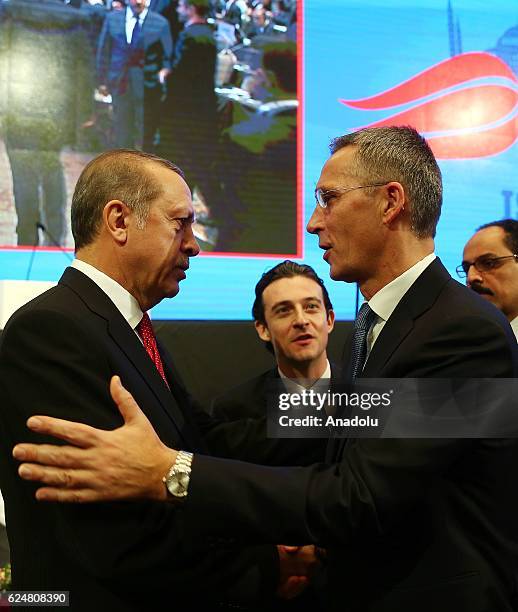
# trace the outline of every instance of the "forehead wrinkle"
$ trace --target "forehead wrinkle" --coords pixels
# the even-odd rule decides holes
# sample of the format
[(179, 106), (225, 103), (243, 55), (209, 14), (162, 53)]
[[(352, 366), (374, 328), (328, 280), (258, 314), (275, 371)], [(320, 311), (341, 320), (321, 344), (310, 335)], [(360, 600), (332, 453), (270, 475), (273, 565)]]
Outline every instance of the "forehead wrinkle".
[(163, 192), (162, 195), (163, 201), (168, 215), (169, 214), (182, 214), (190, 217), (194, 217), (194, 211), (191, 200), (175, 197), (173, 195)]
[(493, 251), (486, 251), (480, 254), (475, 257), (475, 260), (477, 260), (481, 258), (490, 257), (497, 257), (501, 256), (497, 253)]
[(329, 191), (333, 191), (339, 188), (352, 186), (356, 186), (354, 183), (361, 180), (361, 176), (347, 170), (345, 171), (340, 171), (336, 173), (336, 177), (333, 177), (331, 184), (330, 179), (322, 180), (322, 176), (319, 180), (315, 188), (315, 193), (318, 188), (319, 189), (324, 192)]
[(280, 305), (291, 305), (297, 302), (318, 301), (319, 303), (323, 303), (323, 301), (320, 297), (316, 296), (307, 296), (303, 297), (298, 300), (292, 300), (288, 299), (280, 300), (272, 305), (271, 308), (274, 308)]
[(497, 257), (499, 256), (498, 253), (492, 251), (488, 251), (483, 253), (476, 257), (478, 258), (475, 259), (479, 259), (485, 257)]

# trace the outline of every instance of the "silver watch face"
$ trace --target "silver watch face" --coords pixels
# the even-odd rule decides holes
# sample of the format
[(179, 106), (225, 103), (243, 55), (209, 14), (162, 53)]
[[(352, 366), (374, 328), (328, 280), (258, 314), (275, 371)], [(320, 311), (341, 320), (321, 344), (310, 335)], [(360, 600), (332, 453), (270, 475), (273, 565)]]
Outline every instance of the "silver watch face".
[(177, 471), (173, 473), (166, 483), (169, 491), (173, 496), (178, 497), (185, 497), (187, 494), (187, 488), (189, 484), (190, 472), (177, 470)]
[(175, 480), (172, 480), (169, 485), (168, 488), (171, 494), (176, 497), (182, 497), (186, 495), (187, 491), (185, 487), (179, 482)]

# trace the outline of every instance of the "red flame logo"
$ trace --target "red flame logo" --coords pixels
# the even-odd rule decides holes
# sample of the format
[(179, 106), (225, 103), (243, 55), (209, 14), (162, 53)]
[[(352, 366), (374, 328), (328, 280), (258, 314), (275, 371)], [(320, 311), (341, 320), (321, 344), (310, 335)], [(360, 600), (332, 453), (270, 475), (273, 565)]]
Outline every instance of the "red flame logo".
[(344, 105), (361, 110), (381, 110), (409, 104), (410, 107), (379, 121), (369, 124), (369, 127), (393, 125), (412, 125), (426, 137), (437, 158), (444, 159), (475, 158), (498, 154), (511, 146), (518, 138), (517, 114), (518, 110), (518, 80), (508, 65), (497, 57), (484, 52), (474, 52), (459, 55), (437, 64), (406, 81), (382, 93), (359, 100), (340, 100)]

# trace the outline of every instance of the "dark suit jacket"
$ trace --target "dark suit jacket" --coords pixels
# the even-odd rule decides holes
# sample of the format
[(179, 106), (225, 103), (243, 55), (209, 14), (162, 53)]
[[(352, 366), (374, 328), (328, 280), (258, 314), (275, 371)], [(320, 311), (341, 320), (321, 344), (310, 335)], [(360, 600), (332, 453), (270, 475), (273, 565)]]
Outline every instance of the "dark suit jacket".
[(84, 506), (38, 503), (34, 497), (35, 486), (20, 479), (11, 452), (14, 444), (22, 440), (42, 442), (44, 438), (31, 433), (24, 426), (30, 414), (41, 413), (84, 422), (97, 427), (111, 429), (121, 425), (121, 418), (109, 395), (108, 382), (116, 372), (147, 415), (161, 439), (170, 446), (202, 451), (207, 448), (194, 422), (189, 398), (172, 373), (167, 354), (163, 354), (164, 367), (171, 391), (167, 388), (138, 338), (108, 297), (89, 279), (79, 271), (68, 268), (57, 286), (31, 302), (15, 313), (6, 326), (0, 343), (0, 486), (4, 495), (13, 569), (13, 584), (16, 589), (70, 590), (71, 609), (90, 611), (99, 608), (112, 611), (154, 610), (181, 605), (183, 609), (211, 609), (219, 599), (226, 599), (236, 583), (254, 578), (261, 589), (272, 592), (276, 579), (274, 547), (237, 552), (228, 539), (214, 540), (209, 544), (194, 531), (188, 541), (184, 538), (184, 512), (168, 505), (150, 502), (104, 503)]
[(97, 51), (97, 68), (98, 80), (100, 84), (106, 84), (116, 93), (122, 93), (128, 69), (132, 66), (140, 65), (143, 70), (145, 87), (154, 87), (158, 85), (158, 72), (163, 68), (170, 68), (173, 45), (168, 22), (164, 17), (152, 11), (147, 13), (137, 45), (133, 48), (127, 44), (125, 26), (126, 10), (110, 12), (106, 18), (100, 36)]
[[(246, 418), (254, 419), (261, 423), (261, 427), (265, 441), (267, 437), (267, 421), (268, 393), (275, 391), (274, 385), (281, 381), (277, 366), (248, 381), (230, 390), (215, 400), (212, 407), (212, 411), (215, 416), (225, 421), (236, 421)], [(274, 446), (271, 441), (268, 449), (259, 450), (257, 445), (244, 447), (244, 454), (237, 458), (246, 461), (253, 461), (251, 452), (255, 453), (255, 460), (267, 465), (310, 465), (324, 460), (327, 438), (283, 438)], [(339, 375), (337, 368), (332, 364), (332, 378), (337, 379)]]
[[(297, 543), (313, 541), (329, 549), (329, 577), (332, 590), (332, 609), (377, 612), (435, 612), (442, 610), (461, 612), (509, 612), (516, 609), (516, 575), (518, 543), (518, 490), (515, 482), (518, 463), (518, 440), (449, 439), (358, 439), (339, 444), (336, 465), (303, 468), (269, 468), (196, 457), (186, 509), (194, 520), (201, 510), (208, 519), (203, 526), (209, 534), (227, 531), (249, 538)], [(515, 377), (517, 372), (517, 348), (508, 323), (497, 309), (451, 278), (438, 259), (427, 268), (401, 300), (376, 341), (362, 375), (373, 377)]]
[(172, 116), (173, 121), (180, 124), (184, 120), (189, 121), (191, 126), (195, 127), (197, 123), (212, 124), (216, 119), (217, 101), (214, 89), (215, 85), (215, 71), (217, 51), (216, 42), (213, 29), (207, 24), (192, 24), (184, 28), (175, 43), (171, 74), (169, 80), (167, 107)]

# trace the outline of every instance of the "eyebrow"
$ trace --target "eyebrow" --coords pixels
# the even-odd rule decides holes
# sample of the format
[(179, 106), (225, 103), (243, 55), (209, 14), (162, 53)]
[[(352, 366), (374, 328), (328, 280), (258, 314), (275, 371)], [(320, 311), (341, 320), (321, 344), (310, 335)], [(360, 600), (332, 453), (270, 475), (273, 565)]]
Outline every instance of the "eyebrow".
[(177, 214), (171, 213), (173, 214), (168, 214), (168, 217), (173, 220), (176, 219), (181, 220), (188, 221), (193, 223), (196, 222), (196, 217), (195, 212), (191, 212), (193, 213), (185, 214), (183, 215), (179, 213)]
[[(487, 252), (485, 253), (484, 253), (475, 257), (473, 261), (474, 261), (481, 258), (488, 257), (498, 257), (500, 256), (496, 253), (492, 252)], [(463, 259), (463, 263), (469, 261), (464, 259)]]
[(321, 186), (319, 186), (317, 185), (314, 190), (315, 193), (319, 190), (323, 192), (331, 192), (335, 191), (340, 188), (337, 186), (333, 187), (325, 186), (327, 185)]
[[(292, 305), (294, 301), (290, 300), (283, 300), (273, 304), (271, 307), (272, 310), (280, 306)], [(318, 297), (316, 296), (309, 296), (302, 298), (303, 303), (304, 302), (315, 301), (321, 304), (324, 302)]]

